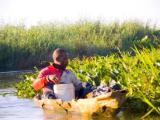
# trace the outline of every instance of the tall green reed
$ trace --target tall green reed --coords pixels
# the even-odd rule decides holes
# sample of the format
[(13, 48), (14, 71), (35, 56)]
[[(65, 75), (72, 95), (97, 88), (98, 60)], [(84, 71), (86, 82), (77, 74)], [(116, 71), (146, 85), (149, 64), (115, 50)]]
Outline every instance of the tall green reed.
[[(51, 53), (54, 49), (58, 47), (62, 47), (68, 50), (70, 54), (70, 57), (85, 56), (92, 56), (96, 54), (99, 55), (107, 55), (116, 51), (116, 47), (123, 51), (123, 50), (127, 51), (131, 49), (136, 43), (141, 49), (141, 45), (146, 46), (150, 44), (157, 46), (159, 45), (159, 39), (160, 33), (157, 29), (141, 23), (139, 22), (131, 21), (129, 22), (125, 22), (121, 24), (115, 23), (106, 24), (99, 22), (78, 22), (74, 24), (65, 25), (61, 24), (50, 24), (34, 26), (30, 28), (26, 28), (25, 26), (21, 25), (17, 26), (9, 25), (5, 25), (0, 27), (0, 70), (11, 69), (24, 69), (31, 68), (36, 65), (38, 65), (43, 61), (51, 61)], [(141, 41), (146, 36), (148, 36), (148, 41)]]

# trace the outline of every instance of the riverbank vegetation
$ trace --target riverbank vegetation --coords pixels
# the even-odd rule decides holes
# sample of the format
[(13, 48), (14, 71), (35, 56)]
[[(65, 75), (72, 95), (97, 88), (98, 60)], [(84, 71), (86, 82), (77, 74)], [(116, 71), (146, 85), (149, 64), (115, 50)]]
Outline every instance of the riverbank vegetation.
[[(46, 61), (51, 61), (51, 53), (55, 48), (60, 47), (64, 48), (68, 50), (70, 54), (70, 58), (86, 56), (90, 56), (97, 55), (105, 56), (110, 54), (116, 52), (118, 47), (122, 51), (130, 51), (134, 44), (138, 45), (140, 49), (142, 44), (149, 48), (150, 44), (157, 46), (157, 42), (160, 37), (160, 31), (156, 27), (152, 27), (146, 24), (140, 22), (132, 21), (121, 23), (115, 23), (117, 22), (107, 24), (99, 22), (90, 22), (85, 21), (81, 22), (78, 22), (74, 24), (49, 24), (34, 26), (27, 28), (23, 25), (16, 25), (18, 26), (10, 25), (1, 25), (0, 28), (0, 71), (23, 69), (31, 69), (35, 66), (39, 66)], [(148, 40), (144, 40), (145, 36), (149, 38)]]

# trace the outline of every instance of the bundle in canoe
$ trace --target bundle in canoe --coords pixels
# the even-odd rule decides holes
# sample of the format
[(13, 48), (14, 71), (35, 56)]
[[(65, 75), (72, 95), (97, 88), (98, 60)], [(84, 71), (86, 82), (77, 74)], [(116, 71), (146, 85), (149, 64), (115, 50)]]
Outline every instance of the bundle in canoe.
[(38, 106), (42, 107), (43, 109), (55, 111), (64, 111), (68, 113), (69, 112), (77, 112), (81, 114), (87, 114), (91, 115), (98, 114), (96, 115), (103, 114), (108, 114), (112, 115), (115, 114), (117, 109), (121, 107), (125, 100), (125, 96), (127, 92), (126, 90), (118, 90), (116, 91), (112, 91), (100, 96), (92, 98), (87, 98), (75, 100), (69, 101), (63, 101), (59, 99), (37, 99), (35, 96), (34, 100)]

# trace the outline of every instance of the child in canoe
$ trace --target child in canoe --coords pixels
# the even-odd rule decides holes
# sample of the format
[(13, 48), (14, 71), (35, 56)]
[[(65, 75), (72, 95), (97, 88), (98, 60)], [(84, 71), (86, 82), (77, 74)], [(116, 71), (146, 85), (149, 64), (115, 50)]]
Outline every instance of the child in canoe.
[(79, 92), (82, 87), (82, 82), (76, 78), (76, 76), (71, 71), (66, 69), (66, 67), (68, 64), (68, 57), (66, 51), (63, 49), (57, 48), (59, 49), (54, 50), (53, 55), (53, 65), (48, 66), (42, 69), (39, 74), (37, 79), (33, 82), (33, 86), (35, 90), (39, 90), (42, 89), (43, 91), (43, 97), (46, 98), (54, 99), (56, 98), (53, 90), (53, 85), (56, 84), (66, 84), (73, 83), (76, 93), (78, 90)]
[(79, 80), (76, 77), (73, 73), (72, 71), (66, 69), (66, 67), (68, 64), (68, 57), (66, 51), (63, 49), (59, 48), (55, 50), (54, 49), (53, 56), (53, 64), (42, 69), (39, 74), (37, 78), (33, 83), (33, 86), (36, 91), (41, 90), (42, 88), (43, 92), (43, 98), (54, 99), (56, 99), (56, 97), (54, 93), (53, 88), (54, 84), (66, 84), (73, 83), (73, 84), (75, 88), (75, 92), (76, 98), (82, 98), (88, 93), (92, 92), (96, 95), (92, 96), (95, 97), (103, 93), (109, 92), (109, 90), (110, 90), (108, 86), (96, 87), (95, 87), (88, 83), (83, 83)]

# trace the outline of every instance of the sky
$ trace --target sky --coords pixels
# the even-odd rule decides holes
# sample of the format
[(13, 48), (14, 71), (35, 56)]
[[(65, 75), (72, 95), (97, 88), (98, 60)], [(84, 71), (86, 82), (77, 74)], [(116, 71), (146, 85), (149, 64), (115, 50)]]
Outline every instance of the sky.
[(67, 23), (71, 23), (82, 20), (89, 20), (94, 21), (99, 20), (105, 22), (123, 21), (132, 20), (138, 20), (146, 23), (155, 24), (160, 27), (160, 0), (0, 0), (0, 24), (7, 24), (5, 23), (16, 24), (23, 23), (27, 26), (36, 25), (40, 23), (58, 22)]

